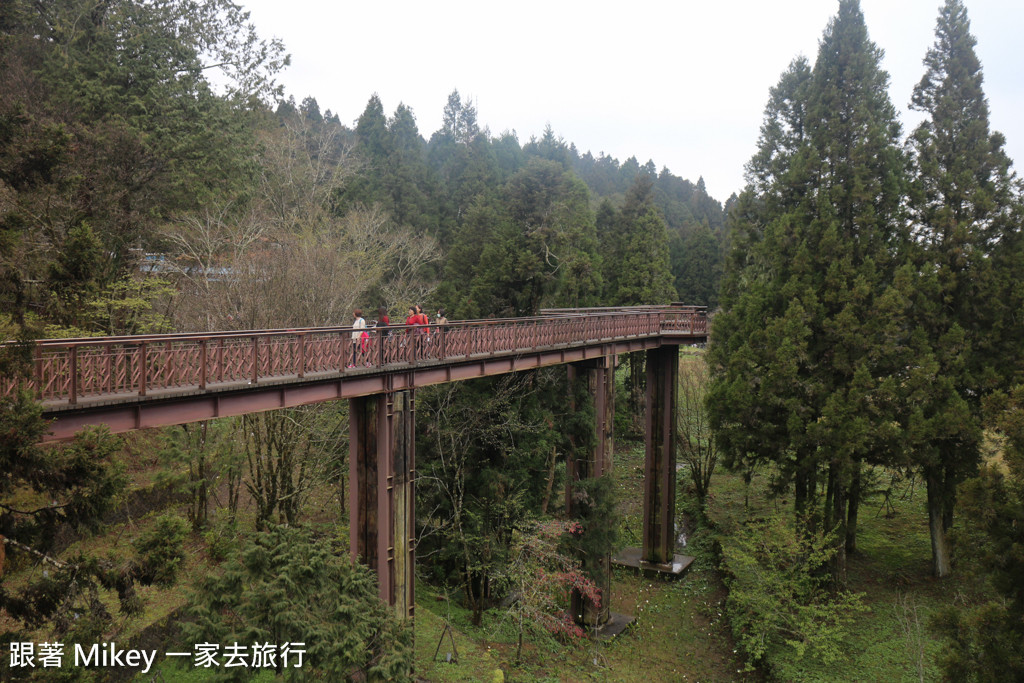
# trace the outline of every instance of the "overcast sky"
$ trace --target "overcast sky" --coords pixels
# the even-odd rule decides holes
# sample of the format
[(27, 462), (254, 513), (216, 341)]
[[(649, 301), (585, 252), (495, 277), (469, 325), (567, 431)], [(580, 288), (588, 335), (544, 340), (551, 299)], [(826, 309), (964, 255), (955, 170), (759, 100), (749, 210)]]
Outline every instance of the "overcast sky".
[[(476, 103), (480, 123), (493, 133), (515, 130), (522, 144), (542, 133), (546, 124), (581, 152), (604, 153), (623, 161), (632, 155), (693, 181), (703, 175), (710, 195), (723, 200), (743, 186), (743, 167), (753, 152), (768, 92), (793, 58), (802, 53), (814, 63), (821, 34), (838, 7), (838, 0), (633, 0), (625, 2), (554, 0), (499, 3), (468, 0), (448, 1), (338, 2), (334, 0), (240, 0), (263, 36), (283, 39), (293, 63), (280, 77), (288, 93), (300, 101), (309, 94), (351, 126), (376, 91), (389, 117), (401, 101), (413, 109), (421, 135), (427, 138), (440, 127), (442, 109), (453, 88)], [(1024, 3), (1020, 0), (966, 0), (984, 74), (993, 127), (1007, 135), (1007, 151), (1019, 169), (1024, 154)], [(872, 40), (886, 52), (883, 65), (891, 77), (890, 95), (907, 130), (917, 119), (907, 108), (913, 88), (923, 74), (922, 58), (934, 39), (935, 23), (942, 0), (860, 0)]]

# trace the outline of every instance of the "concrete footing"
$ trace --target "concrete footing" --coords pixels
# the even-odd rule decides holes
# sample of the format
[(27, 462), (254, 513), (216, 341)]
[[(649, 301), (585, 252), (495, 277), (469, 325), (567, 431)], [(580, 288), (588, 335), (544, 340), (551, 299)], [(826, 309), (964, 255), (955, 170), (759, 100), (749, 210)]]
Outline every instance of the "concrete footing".
[(687, 570), (694, 560), (693, 557), (674, 553), (672, 563), (653, 563), (642, 560), (642, 548), (632, 547), (623, 550), (612, 557), (612, 565), (629, 568), (642, 572), (646, 576), (658, 576), (666, 578), (678, 578)]

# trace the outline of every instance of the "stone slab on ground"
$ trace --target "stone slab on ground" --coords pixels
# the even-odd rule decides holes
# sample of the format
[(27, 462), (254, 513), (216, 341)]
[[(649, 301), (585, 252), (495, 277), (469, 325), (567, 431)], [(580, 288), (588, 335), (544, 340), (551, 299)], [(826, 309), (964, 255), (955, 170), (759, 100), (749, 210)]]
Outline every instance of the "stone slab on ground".
[(609, 620), (604, 624), (594, 630), (594, 636), (597, 640), (604, 641), (608, 641), (614, 638), (623, 632), (635, 619), (635, 617), (612, 612), (609, 616)]

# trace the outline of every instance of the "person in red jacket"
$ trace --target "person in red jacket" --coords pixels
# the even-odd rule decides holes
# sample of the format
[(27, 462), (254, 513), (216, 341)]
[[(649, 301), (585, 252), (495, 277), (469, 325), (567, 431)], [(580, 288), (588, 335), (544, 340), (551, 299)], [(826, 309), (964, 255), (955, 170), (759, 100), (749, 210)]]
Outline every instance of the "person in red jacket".
[[(417, 319), (416, 324), (425, 326), (429, 326), (429, 317), (423, 313), (422, 308), (418, 305), (414, 306)], [(422, 334), (429, 334), (429, 327), (425, 327), (419, 331)]]
[(420, 316), (415, 305), (409, 307), (405, 323), (408, 327), (403, 345), (407, 347), (407, 359), (410, 363), (418, 357), (421, 344), (418, 334), (419, 330), (413, 328), (418, 328), (421, 324)]

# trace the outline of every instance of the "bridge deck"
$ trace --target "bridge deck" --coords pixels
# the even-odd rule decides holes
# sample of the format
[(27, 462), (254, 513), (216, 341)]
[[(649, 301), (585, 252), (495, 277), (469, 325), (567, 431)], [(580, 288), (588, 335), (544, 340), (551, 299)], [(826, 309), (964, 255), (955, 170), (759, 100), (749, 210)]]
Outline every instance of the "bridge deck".
[(67, 438), (84, 425), (105, 423), (114, 431), (180, 423), (384, 392), (522, 370), (673, 344), (706, 342), (707, 320), (702, 309), (675, 306), (668, 308), (611, 309), (555, 311), (541, 317), (458, 322), (440, 326), (369, 328), (365, 337), (349, 327), (46, 340), (35, 343), (32, 379), (20, 383), (12, 378), (0, 378), (0, 394), (10, 395), (21, 385), (34, 393), (53, 422), (49, 440)]

